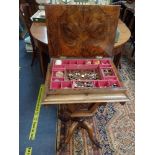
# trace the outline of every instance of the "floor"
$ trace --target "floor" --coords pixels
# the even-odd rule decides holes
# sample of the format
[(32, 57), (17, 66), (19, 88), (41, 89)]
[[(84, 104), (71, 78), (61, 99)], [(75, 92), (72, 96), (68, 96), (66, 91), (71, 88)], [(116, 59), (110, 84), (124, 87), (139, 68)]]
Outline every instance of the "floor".
[(29, 140), (29, 135), (32, 123), (35, 108), (38, 94), (40, 86), (43, 82), (43, 79), (40, 70), (40, 68), (38, 60), (35, 60), (33, 67), (30, 66), (32, 57), (31, 53), (27, 53), (25, 50), (25, 45), (23, 40), (19, 40), (19, 62), (20, 66), (19, 71), (19, 82), (20, 86), (19, 101), (19, 112), (20, 120), (19, 118), (20, 126), (20, 134), (19, 132), (20, 138), (19, 140), (20, 144), (20, 148), (19, 153), (20, 155), (24, 155), (26, 147), (32, 147), (32, 154), (35, 155), (56, 155), (55, 150), (56, 130), (56, 116), (57, 108), (54, 106), (47, 107), (41, 106), (41, 108), (38, 125), (35, 140)]

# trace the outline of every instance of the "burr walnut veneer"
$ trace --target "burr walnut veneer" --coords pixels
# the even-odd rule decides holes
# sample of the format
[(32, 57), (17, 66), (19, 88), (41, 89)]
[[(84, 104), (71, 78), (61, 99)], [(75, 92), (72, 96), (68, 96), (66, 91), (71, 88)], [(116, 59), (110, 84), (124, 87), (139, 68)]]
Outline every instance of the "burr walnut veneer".
[(114, 44), (115, 34), (118, 23), (119, 13), (119, 6), (108, 6), (86, 5), (47, 5), (45, 9), (46, 15), (47, 26), (48, 38), (49, 53), (50, 57), (57, 57), (61, 56), (72, 57), (86, 57), (105, 56), (112, 56), (112, 51)]

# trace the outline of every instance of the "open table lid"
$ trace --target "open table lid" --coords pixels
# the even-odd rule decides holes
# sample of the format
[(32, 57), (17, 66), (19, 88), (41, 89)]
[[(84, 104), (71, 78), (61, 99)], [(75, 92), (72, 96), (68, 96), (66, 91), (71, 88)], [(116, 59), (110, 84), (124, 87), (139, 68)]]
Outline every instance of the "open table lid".
[(57, 57), (61, 56), (74, 57), (94, 57), (99, 55), (104, 56), (112, 56), (112, 51), (114, 43), (116, 30), (117, 28), (120, 10), (120, 6), (108, 5), (109, 6), (99, 5), (46, 5), (45, 9), (46, 15), (46, 20), (48, 37), (48, 41), (49, 53), (50, 57)]

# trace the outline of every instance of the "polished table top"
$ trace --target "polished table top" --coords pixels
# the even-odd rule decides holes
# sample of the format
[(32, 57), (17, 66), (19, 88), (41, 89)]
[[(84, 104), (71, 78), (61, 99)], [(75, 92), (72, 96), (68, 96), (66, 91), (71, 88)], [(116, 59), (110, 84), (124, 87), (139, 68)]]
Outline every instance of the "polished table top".
[[(33, 37), (42, 43), (47, 44), (48, 44), (47, 31), (46, 23), (34, 22), (33, 23), (30, 30)], [(119, 19), (118, 26), (119, 32), (120, 30), (120, 35), (117, 43), (114, 44), (114, 48), (116, 48), (123, 45), (124, 44), (128, 41), (131, 35), (130, 31), (126, 25)]]

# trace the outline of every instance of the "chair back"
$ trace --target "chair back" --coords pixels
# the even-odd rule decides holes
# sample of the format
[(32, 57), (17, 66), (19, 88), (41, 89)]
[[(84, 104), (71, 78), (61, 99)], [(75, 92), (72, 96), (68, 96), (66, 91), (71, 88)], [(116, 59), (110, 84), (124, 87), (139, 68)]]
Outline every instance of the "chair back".
[(45, 8), (46, 19), (48, 38), (48, 43), (49, 53), (50, 57), (58, 57), (62, 56), (67, 57), (85, 57), (106, 56), (112, 56), (112, 51), (114, 43), (115, 35), (119, 16), (120, 6), (116, 6), (92, 5), (46, 5)]
[(28, 3), (24, 3), (20, 4), (20, 12), (24, 20), (26, 27), (29, 33), (30, 29), (32, 22), (30, 18), (31, 16), (31, 12), (30, 7)]
[(31, 11), (30, 5), (27, 3), (21, 3), (20, 6), (20, 13), (21, 13), (23, 18), (28, 32), (30, 37), (31, 42), (33, 49), (34, 52), (36, 49), (35, 42), (33, 36), (31, 34), (30, 30), (32, 23), (31, 19), (29, 18), (32, 16)]

